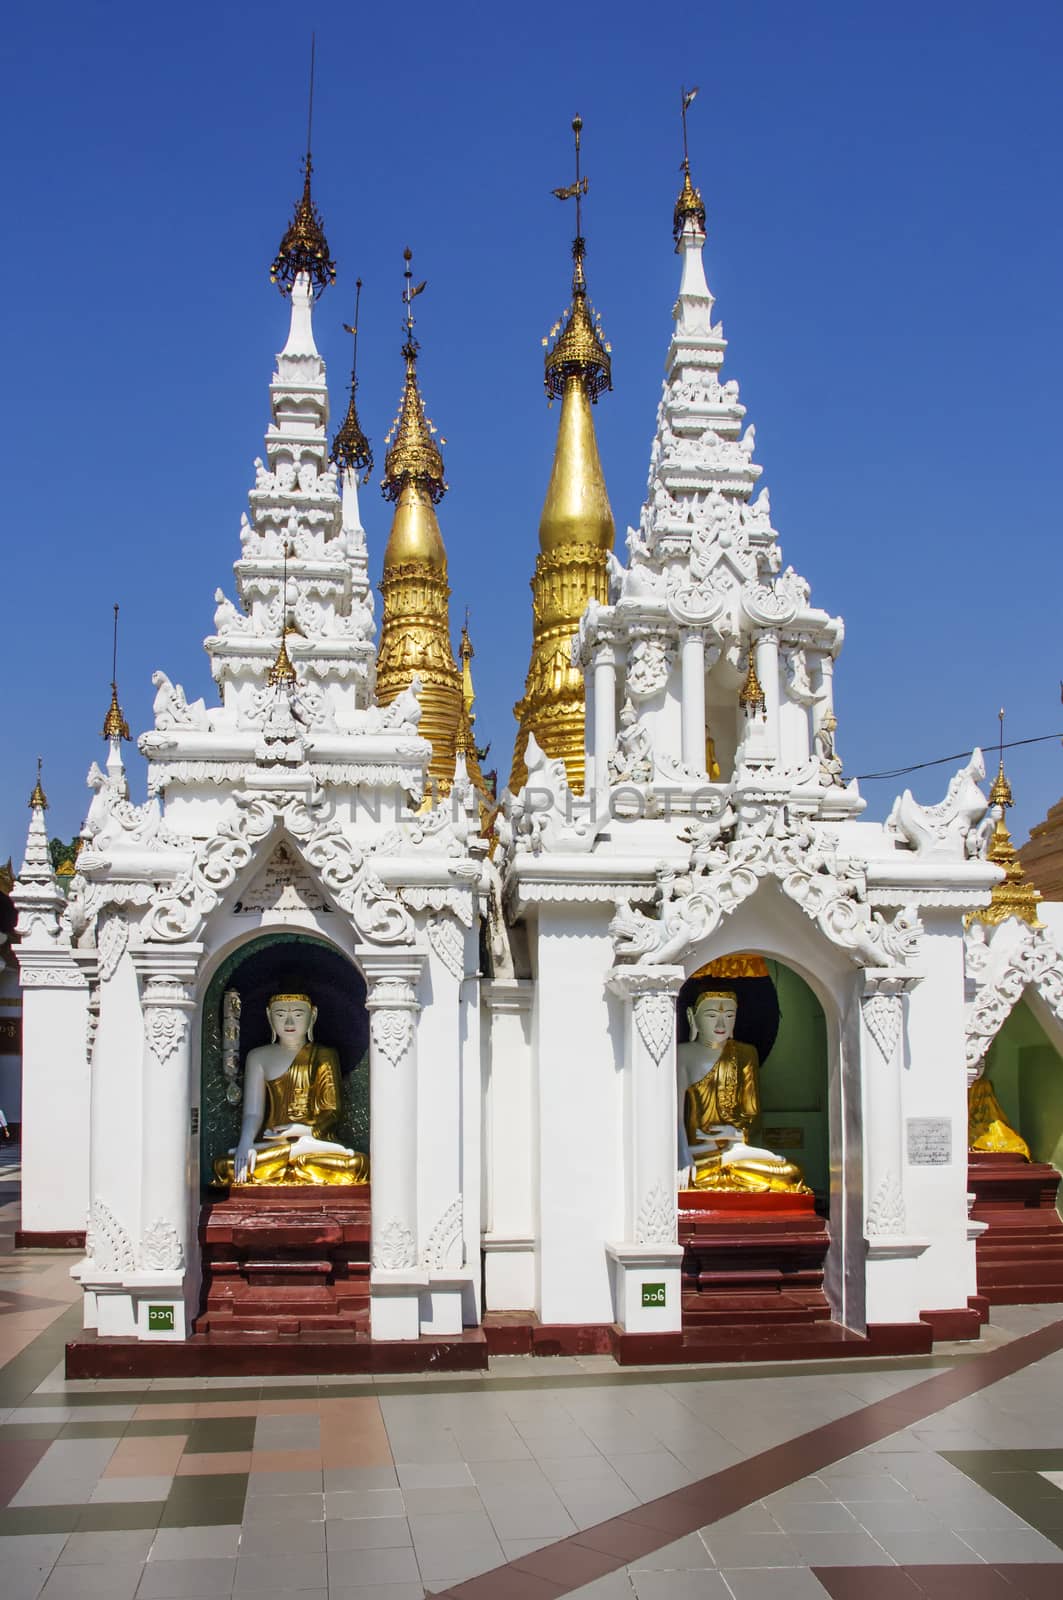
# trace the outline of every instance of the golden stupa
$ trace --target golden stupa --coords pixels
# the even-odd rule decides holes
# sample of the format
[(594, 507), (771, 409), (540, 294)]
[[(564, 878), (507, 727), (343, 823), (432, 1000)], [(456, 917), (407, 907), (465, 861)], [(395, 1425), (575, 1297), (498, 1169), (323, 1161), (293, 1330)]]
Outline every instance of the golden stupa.
[(414, 337), (413, 300), (425, 285), (412, 286), (411, 251), (405, 250), (406, 339), (404, 343), (405, 381), (399, 412), (389, 437), (382, 490), (396, 507), (384, 558), (382, 581), (383, 615), (377, 662), (377, 701), (387, 705), (418, 676), (422, 682), (420, 734), (432, 744), (429, 779), (438, 794), (448, 792), (453, 779), (456, 748), (463, 714), (462, 673), (454, 659), (449, 626), (447, 562), (435, 508), (446, 491), (442, 456), (419, 391), (417, 371), (418, 344)]
[(531, 732), (549, 757), (564, 759), (569, 785), (580, 794), (584, 786), (584, 681), (580, 669), (571, 662), (571, 641), (588, 600), (608, 601), (608, 554), (613, 549), (615, 529), (597, 446), (591, 406), (611, 384), (610, 350), (589, 304), (584, 268), (585, 244), (581, 230), (581, 200), (589, 185), (579, 168), (581, 118), (573, 120), (576, 154), (576, 182), (555, 192), (557, 197), (576, 200), (576, 236), (573, 242), (572, 303), (552, 333), (555, 342), (545, 357), (545, 386), (548, 397), (561, 399), (561, 413), (552, 471), (539, 526), (539, 550), (533, 580), (533, 644), (523, 697), (513, 710), (519, 724), (509, 786), (516, 793), (526, 780), (525, 750)]

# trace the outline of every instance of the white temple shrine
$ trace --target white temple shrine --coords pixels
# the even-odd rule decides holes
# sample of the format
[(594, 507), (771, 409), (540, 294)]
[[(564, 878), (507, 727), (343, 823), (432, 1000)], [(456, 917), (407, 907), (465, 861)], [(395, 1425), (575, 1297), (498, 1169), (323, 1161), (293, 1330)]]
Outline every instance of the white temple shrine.
[[(142, 803), (122, 749), (128, 736), (114, 689), (73, 879), (65, 893), (49, 860), (43, 788), (34, 789), (25, 858), (13, 887), (23, 1017), (23, 1246), (78, 1244), (85, 1331), (67, 1353), (70, 1376), (481, 1367), (494, 1352), (610, 1351), (620, 1363), (926, 1352), (935, 1338), (975, 1337), (993, 1298), (1063, 1298), (1063, 1233), (1054, 1204), (1063, 1149), (1063, 906), (1037, 901), (1009, 850), (1003, 763), (990, 796), (978, 750), (935, 805), (903, 793), (880, 823), (843, 770), (832, 685), (845, 630), (783, 556), (737, 381), (722, 374), (726, 345), (704, 269), (705, 211), (687, 169), (674, 219), (679, 280), (644, 505), (564, 644), (585, 688), (581, 779), (525, 729), (526, 783), (494, 800), (480, 791), (467, 685), (459, 719), (437, 504), (443, 469), (420, 398), (408, 286), (407, 388), (386, 472), (396, 510), (384, 581), (391, 698), (377, 696), (378, 633), (354, 452), (329, 446), (326, 371), (313, 337), (314, 303), (333, 270), (308, 189), (286, 241), (290, 328), (270, 385), (271, 420), (239, 533), (233, 599), (218, 591), (208, 650), (217, 703), (194, 701), (159, 667)], [(565, 406), (602, 353), (564, 346)], [(578, 471), (562, 418), (554, 479)], [(446, 727), (449, 786), (427, 781)], [(586, 293), (579, 256), (570, 330)], [(423, 644), (443, 627), (442, 666)], [(583, 442), (599, 471), (589, 408)]]

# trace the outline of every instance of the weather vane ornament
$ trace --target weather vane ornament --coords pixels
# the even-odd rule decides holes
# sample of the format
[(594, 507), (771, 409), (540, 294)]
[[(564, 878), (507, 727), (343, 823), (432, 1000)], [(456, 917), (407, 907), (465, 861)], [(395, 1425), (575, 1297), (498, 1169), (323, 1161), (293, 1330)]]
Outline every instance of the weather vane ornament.
[(113, 608), (114, 617), (113, 622), (112, 673), (111, 687), (112, 691), (111, 700), (102, 729), (102, 737), (107, 741), (120, 740), (129, 741), (131, 737), (128, 724), (123, 714), (118, 699), (116, 677), (117, 639), (119, 607), (116, 603)]
[(690, 174), (687, 126), (687, 112), (700, 90), (695, 86), (688, 90), (684, 88), (681, 92), (681, 110), (683, 141), (683, 159), (681, 165), (683, 183), (675, 205), (673, 221), (673, 235), (678, 249), (688, 221), (692, 219), (698, 232), (704, 234), (706, 230), (706, 213), (700, 190), (693, 185)]
[(356, 406), (357, 372), (357, 351), (360, 299), (363, 284), (360, 278), (356, 280), (356, 299), (354, 324), (342, 324), (346, 332), (352, 335), (353, 349), (348, 410), (343, 423), (333, 439), (330, 458), (340, 469), (362, 474), (362, 483), (367, 482), (373, 466), (374, 459), (370, 443), (360, 424)]
[(414, 336), (413, 300), (427, 288), (427, 279), (414, 286), (412, 280), (412, 251), (407, 247), (404, 251), (404, 283), (403, 294), (405, 339), (402, 348), (406, 371), (400, 410), (387, 437), (388, 446), (382, 490), (385, 498), (396, 502), (406, 482), (416, 483), (436, 505), (447, 491), (441, 452), (435, 441), (436, 429), (425, 413), (417, 376), (417, 359), (419, 345)]
[(293, 219), (282, 239), (278, 253), (270, 269), (271, 280), (283, 294), (290, 294), (298, 278), (304, 274), (307, 278), (317, 299), (335, 281), (336, 267), (331, 257), (320, 214), (313, 202), (311, 192), (312, 159), (311, 150), (315, 49), (315, 39), (312, 35), (307, 142), (305, 161), (303, 193), (296, 206)]
[(582, 120), (577, 114), (572, 123), (575, 147), (575, 182), (551, 191), (561, 201), (574, 199), (576, 203), (576, 233), (572, 244), (573, 272), (571, 305), (551, 331), (554, 342), (545, 359), (545, 389), (550, 400), (562, 397), (568, 378), (580, 376), (593, 403), (603, 391), (611, 389), (611, 346), (603, 340), (599, 318), (589, 303), (584, 267), (586, 244), (583, 236), (581, 203), (589, 188), (589, 179), (580, 171)]
[(30, 810), (37, 809), (44, 810), (48, 808), (48, 802), (42, 786), (42, 758), (38, 755), (37, 762), (37, 779), (29, 801)]

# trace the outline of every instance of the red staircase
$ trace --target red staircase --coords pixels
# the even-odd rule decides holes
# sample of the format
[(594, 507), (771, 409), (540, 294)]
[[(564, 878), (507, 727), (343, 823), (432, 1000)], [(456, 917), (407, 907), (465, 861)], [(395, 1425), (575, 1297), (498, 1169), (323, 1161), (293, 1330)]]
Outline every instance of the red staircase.
[(977, 1293), (992, 1305), (1051, 1303), (1063, 1302), (1063, 1226), (1055, 1204), (1061, 1176), (1055, 1168), (1045, 1163), (1032, 1163), (1008, 1153), (972, 1153), (969, 1164), (969, 1187), (975, 1196), (971, 1217), (988, 1225), (976, 1244)]
[(208, 1334), (212, 1343), (310, 1339), (317, 1344), (369, 1338), (370, 1187), (264, 1187), (231, 1191), (227, 1197), (204, 1204), (200, 1224), (203, 1267), (203, 1310), (195, 1325), (195, 1334)]

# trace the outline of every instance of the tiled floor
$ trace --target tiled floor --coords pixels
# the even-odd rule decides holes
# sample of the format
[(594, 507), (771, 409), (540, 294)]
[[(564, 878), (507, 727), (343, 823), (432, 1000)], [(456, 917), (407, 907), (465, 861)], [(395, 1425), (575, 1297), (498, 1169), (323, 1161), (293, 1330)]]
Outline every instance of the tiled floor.
[(0, 1591), (5, 1600), (169, 1600), (181, 1596), (372, 1600), (419, 1600), (429, 1590), (476, 1600), (544, 1600), (571, 1593), (590, 1600), (850, 1600), (913, 1600), (921, 1594), (972, 1599), (1063, 1596), (1063, 1307), (1017, 1308), (997, 1314), (979, 1346), (945, 1347), (932, 1359), (777, 1368), (618, 1371), (608, 1359), (498, 1359), (488, 1375), (453, 1378), (64, 1382), (61, 1347), (77, 1324), (69, 1255), (12, 1254), (18, 1172), (10, 1164), (0, 1174)]

